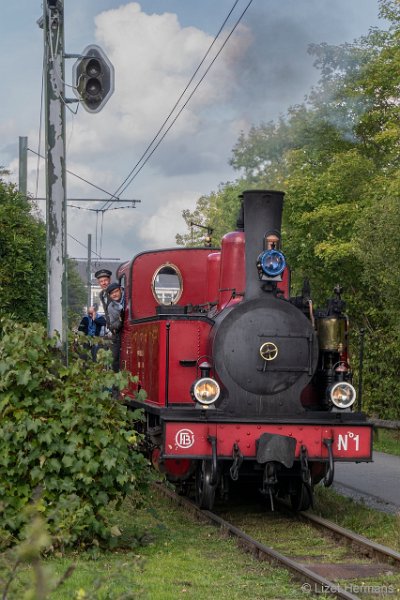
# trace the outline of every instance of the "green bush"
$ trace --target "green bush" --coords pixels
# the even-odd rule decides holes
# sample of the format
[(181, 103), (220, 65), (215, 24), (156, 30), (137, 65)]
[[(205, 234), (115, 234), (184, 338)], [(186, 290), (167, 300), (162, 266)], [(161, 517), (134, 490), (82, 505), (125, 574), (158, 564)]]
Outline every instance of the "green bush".
[(365, 341), (365, 357), (363, 373), (363, 407), (370, 416), (391, 420), (400, 420), (400, 414), (400, 335), (398, 326), (392, 329), (388, 328), (366, 333)]
[(147, 462), (138, 449), (138, 435), (134, 430), (134, 422), (141, 418), (140, 411), (131, 412), (110, 393), (112, 389), (126, 387), (128, 376), (123, 373), (115, 374), (107, 368), (108, 353), (100, 350), (97, 363), (80, 358), (76, 352), (71, 352), (68, 366), (64, 366), (56, 338), (49, 339), (44, 328), (39, 324), (25, 325), (3, 320), (0, 341), (0, 537), (9, 541), (20, 534), (28, 518), (26, 512), (27, 505), (35, 502), (46, 521), (55, 546), (71, 546), (77, 544), (97, 544), (112, 541), (113, 535), (118, 535), (108, 523), (109, 506), (146, 484), (148, 473)]
[(16, 186), (7, 183), (0, 179), (0, 298), (1, 314), (11, 316), (26, 321), (46, 322), (46, 281), (47, 277), (46, 260), (46, 226), (38, 217), (30, 201), (18, 193)]

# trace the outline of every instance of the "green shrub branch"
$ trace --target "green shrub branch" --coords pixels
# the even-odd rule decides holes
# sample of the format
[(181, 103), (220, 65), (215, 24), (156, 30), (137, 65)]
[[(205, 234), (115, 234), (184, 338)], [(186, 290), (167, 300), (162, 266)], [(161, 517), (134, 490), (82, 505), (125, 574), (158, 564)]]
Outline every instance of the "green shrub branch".
[[(49, 525), (49, 531), (56, 546), (66, 546), (109, 542), (113, 535), (107, 519), (110, 503), (120, 502), (126, 495), (140, 489), (147, 482), (147, 462), (138, 449), (139, 438), (134, 428), (136, 421), (142, 417), (139, 411), (131, 412), (110, 392), (114, 389), (122, 389), (127, 385), (129, 376), (124, 373), (114, 374), (107, 365), (109, 352), (99, 351), (98, 363), (80, 358), (78, 352), (72, 352), (69, 366), (64, 365), (55, 338), (49, 339), (44, 328), (37, 324), (25, 325), (3, 320), (1, 324), (0, 348), (0, 533), (9, 541), (20, 534), (27, 520), (26, 507), (34, 501)], [(82, 357), (82, 348), (78, 349)]]

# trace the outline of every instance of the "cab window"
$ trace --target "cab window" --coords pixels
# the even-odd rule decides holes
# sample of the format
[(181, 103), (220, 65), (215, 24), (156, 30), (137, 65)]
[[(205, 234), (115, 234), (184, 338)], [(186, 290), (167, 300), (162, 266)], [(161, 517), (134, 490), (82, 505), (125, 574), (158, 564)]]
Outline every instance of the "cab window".
[(176, 304), (179, 300), (182, 294), (183, 288), (182, 276), (178, 268), (174, 264), (167, 264), (163, 265), (157, 269), (153, 276), (152, 283), (152, 291), (155, 298), (159, 304), (166, 305)]

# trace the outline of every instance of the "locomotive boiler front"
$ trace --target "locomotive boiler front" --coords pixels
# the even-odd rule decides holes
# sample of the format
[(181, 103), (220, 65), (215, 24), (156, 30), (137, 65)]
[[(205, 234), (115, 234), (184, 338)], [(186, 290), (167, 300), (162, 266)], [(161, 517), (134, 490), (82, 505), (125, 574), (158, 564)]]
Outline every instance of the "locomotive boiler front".
[[(224, 310), (216, 317), (212, 333), (212, 353), (215, 370), (222, 384), (222, 406), (228, 415), (266, 416), (303, 413), (304, 409), (300, 401), (301, 392), (311, 380), (318, 364), (318, 343), (316, 333), (307, 317), (287, 300), (283, 298), (279, 290), (280, 274), (267, 276), (260, 272), (260, 261), (263, 257), (275, 259), (281, 235), (281, 219), (284, 193), (280, 192), (251, 190), (243, 193), (243, 227), (245, 234), (245, 248), (246, 282), (244, 301)], [(272, 251), (268, 240), (274, 240)]]

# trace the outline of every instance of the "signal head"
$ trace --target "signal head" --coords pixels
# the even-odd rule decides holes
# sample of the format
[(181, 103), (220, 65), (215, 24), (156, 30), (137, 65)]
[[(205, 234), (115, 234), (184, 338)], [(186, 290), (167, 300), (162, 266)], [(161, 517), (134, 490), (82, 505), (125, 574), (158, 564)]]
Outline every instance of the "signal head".
[(100, 111), (106, 103), (114, 90), (114, 67), (100, 47), (94, 44), (86, 47), (81, 56), (76, 62), (73, 67), (73, 73), (74, 93), (80, 100), (83, 106), (88, 112), (95, 113)]

